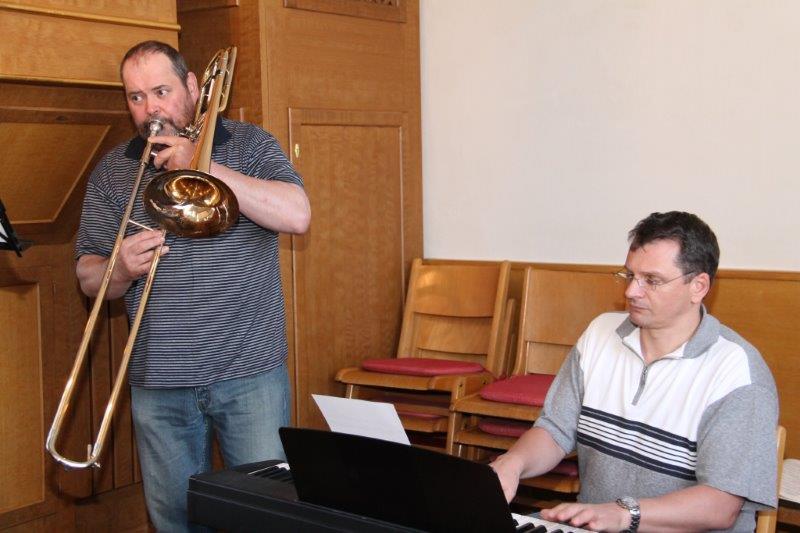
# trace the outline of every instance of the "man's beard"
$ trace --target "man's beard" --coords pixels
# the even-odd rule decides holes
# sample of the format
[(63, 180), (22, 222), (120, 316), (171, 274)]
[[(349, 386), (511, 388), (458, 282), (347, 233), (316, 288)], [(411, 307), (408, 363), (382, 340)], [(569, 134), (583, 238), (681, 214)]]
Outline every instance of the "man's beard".
[(146, 140), (150, 135), (150, 130), (149, 126), (150, 122), (156, 119), (162, 123), (162, 127), (158, 135), (163, 136), (175, 136), (189, 124), (194, 116), (194, 106), (189, 99), (184, 102), (177, 118), (180, 122), (176, 122), (176, 118), (165, 116), (157, 113), (150, 116), (142, 123), (136, 125), (139, 135)]

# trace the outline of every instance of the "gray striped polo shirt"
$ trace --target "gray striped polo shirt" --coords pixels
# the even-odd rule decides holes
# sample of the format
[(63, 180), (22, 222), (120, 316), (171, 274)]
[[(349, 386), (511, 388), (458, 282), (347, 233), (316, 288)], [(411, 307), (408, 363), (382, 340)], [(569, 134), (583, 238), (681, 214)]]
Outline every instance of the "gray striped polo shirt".
[[(241, 214), (238, 222), (225, 233), (211, 238), (191, 239), (168, 234), (165, 240), (171, 251), (162, 258), (138, 335), (129, 369), (131, 385), (153, 388), (199, 386), (267, 371), (282, 364), (288, 352), (285, 330), (284, 301), (281, 287), (277, 233), (259, 226)], [(88, 182), (76, 245), (76, 259), (85, 254), (110, 256), (145, 143), (139, 136), (110, 151), (95, 168)], [(273, 136), (254, 125), (221, 119), (216, 127), (212, 157), (213, 161), (253, 177), (302, 185), (302, 181), (289, 162)], [(141, 191), (157, 172), (151, 165), (145, 172), (132, 215), (133, 220), (155, 228), (142, 206)], [(124, 298), (131, 321), (143, 291), (144, 277), (132, 283)], [(130, 225), (127, 231), (128, 236), (142, 230)]]
[(688, 343), (646, 366), (640, 344), (640, 331), (625, 313), (606, 313), (596, 318), (578, 340), (549, 391), (537, 427), (545, 428), (564, 451), (578, 451), (581, 485), (578, 501), (590, 503), (612, 502), (619, 497), (655, 498), (700, 483), (746, 499), (732, 531), (754, 531), (756, 510), (776, 506), (776, 454), (775, 431), (778, 415), (778, 398), (772, 374), (755, 347), (703, 310), (702, 321)]

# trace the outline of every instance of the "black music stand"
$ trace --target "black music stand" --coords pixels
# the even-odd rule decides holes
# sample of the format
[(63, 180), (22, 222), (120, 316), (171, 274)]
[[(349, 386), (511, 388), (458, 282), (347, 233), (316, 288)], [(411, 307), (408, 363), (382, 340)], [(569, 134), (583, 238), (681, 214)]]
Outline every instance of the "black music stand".
[(33, 242), (18, 238), (6, 214), (5, 207), (0, 199), (0, 249), (14, 250), (19, 258), (21, 256), (21, 252), (29, 247)]

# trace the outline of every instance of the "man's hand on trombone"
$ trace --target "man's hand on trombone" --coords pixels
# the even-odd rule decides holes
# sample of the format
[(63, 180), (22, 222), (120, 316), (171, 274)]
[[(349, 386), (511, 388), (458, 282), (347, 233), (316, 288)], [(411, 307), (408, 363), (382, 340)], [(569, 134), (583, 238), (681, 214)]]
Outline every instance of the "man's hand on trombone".
[[(122, 297), (133, 281), (147, 274), (153, 258), (154, 250), (165, 240), (162, 231), (149, 229), (126, 237), (122, 242), (120, 249), (105, 298), (110, 300)], [(83, 255), (78, 260), (76, 272), (83, 292), (88, 296), (93, 297), (98, 294), (110, 258), (97, 255)], [(161, 256), (169, 252), (169, 247), (165, 246), (161, 248)]]
[(195, 145), (189, 138), (177, 136), (152, 136), (148, 140), (154, 144), (162, 147), (155, 156), (153, 160), (153, 164), (157, 169), (166, 170), (173, 170), (190, 168), (190, 164), (194, 155)]
[[(116, 266), (111, 278), (116, 281), (130, 283), (148, 273), (155, 249), (164, 242), (164, 233), (159, 230), (146, 230), (126, 237), (122, 242)], [(169, 251), (169, 247), (165, 246), (161, 248), (161, 257)]]

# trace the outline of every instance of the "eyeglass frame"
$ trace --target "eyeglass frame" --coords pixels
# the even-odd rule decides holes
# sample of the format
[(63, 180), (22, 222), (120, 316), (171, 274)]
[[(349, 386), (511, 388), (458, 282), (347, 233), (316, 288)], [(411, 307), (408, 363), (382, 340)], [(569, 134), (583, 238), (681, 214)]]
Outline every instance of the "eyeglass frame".
[(655, 292), (661, 287), (688, 275), (695, 275), (698, 273), (694, 271), (687, 272), (668, 280), (662, 280), (657, 278), (650, 280), (637, 278), (633, 273), (624, 268), (613, 273), (615, 280), (626, 283), (626, 287), (635, 280), (640, 289), (647, 290)]

